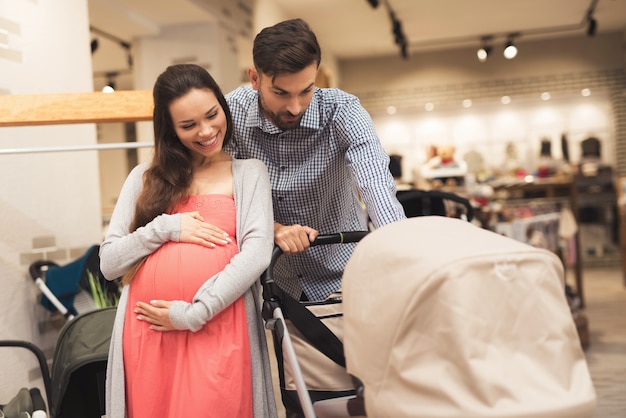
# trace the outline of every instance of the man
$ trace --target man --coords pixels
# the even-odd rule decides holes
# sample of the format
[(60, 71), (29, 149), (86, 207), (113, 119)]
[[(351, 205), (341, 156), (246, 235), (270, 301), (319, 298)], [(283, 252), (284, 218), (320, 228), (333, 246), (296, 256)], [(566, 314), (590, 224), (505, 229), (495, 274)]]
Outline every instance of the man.
[(252, 86), (241, 87), (226, 95), (234, 120), (233, 138), (226, 150), (237, 158), (258, 158), (265, 162), (270, 174), (275, 222), (274, 227), (275, 242), (287, 256), (279, 259), (274, 270), (274, 278), (278, 285), (299, 300), (322, 300), (341, 287), (341, 275), (355, 244), (317, 246), (309, 249), (310, 243), (320, 234), (368, 229), (368, 216), (375, 228), (405, 218), (403, 208), (397, 200), (395, 184), (389, 170), (389, 158), (381, 146), (370, 117), (356, 97), (340, 90), (315, 88), (315, 82), (321, 59), (321, 51), (315, 35), (304, 20), (294, 18), (264, 29), (255, 38), (253, 48), (254, 67), (247, 71)]

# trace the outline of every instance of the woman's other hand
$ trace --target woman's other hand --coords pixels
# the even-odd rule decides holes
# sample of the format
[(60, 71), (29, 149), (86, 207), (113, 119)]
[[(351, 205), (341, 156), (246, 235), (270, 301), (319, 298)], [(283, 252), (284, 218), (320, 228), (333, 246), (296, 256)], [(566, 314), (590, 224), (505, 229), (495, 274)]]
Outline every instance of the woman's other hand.
[(137, 305), (134, 310), (137, 315), (138, 320), (146, 322), (150, 325), (150, 329), (157, 331), (170, 331), (175, 330), (169, 318), (169, 308), (172, 302), (171, 301), (153, 300), (149, 304), (144, 302), (137, 302)]
[(179, 242), (184, 242), (197, 244), (212, 248), (218, 245), (224, 245), (232, 241), (226, 232), (219, 228), (209, 223), (205, 222), (199, 212), (187, 212), (185, 213), (181, 213), (181, 229)]

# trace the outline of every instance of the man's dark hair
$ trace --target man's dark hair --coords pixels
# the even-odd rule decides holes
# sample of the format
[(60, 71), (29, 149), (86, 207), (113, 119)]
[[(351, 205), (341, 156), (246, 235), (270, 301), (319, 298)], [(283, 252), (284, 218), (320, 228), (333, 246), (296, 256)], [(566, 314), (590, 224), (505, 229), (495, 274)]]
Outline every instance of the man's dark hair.
[(280, 75), (297, 73), (314, 63), (319, 66), (321, 59), (321, 50), (314, 32), (304, 20), (298, 18), (281, 22), (260, 31), (255, 38), (253, 46), (253, 61), (257, 71), (273, 78)]

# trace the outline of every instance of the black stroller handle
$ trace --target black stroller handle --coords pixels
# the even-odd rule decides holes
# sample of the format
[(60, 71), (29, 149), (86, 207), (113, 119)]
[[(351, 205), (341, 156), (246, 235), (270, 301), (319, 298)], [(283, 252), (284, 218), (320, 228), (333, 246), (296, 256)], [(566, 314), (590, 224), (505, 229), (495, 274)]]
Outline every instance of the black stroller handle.
[[(322, 245), (352, 243), (360, 241), (363, 237), (367, 235), (369, 231), (349, 231), (345, 232), (342, 232), (330, 234), (320, 235), (311, 243), (311, 247)], [(268, 284), (274, 283), (273, 276), (273, 268), (279, 258), (283, 253), (282, 249), (277, 245), (275, 245), (268, 268), (265, 270), (261, 276), (261, 283), (264, 287), (264, 296), (267, 296), (267, 300), (271, 299), (271, 296), (265, 294), (265, 285)]]
[(40, 260), (32, 263), (29, 267), (29, 273), (32, 279), (35, 281), (42, 276), (42, 272), (46, 269), (50, 267), (60, 267), (56, 262), (47, 260)]
[[(52, 384), (50, 370), (44, 353), (39, 347), (28, 341), (14, 340), (0, 340), (0, 347), (19, 347), (24, 348), (32, 352), (35, 356), (39, 364), (44, 386), (46, 397), (50, 403), (52, 388)], [(41, 397), (40, 391), (31, 391), (31, 398), (34, 393), (35, 397), (34, 401), (37, 408), (45, 411), (45, 403)]]

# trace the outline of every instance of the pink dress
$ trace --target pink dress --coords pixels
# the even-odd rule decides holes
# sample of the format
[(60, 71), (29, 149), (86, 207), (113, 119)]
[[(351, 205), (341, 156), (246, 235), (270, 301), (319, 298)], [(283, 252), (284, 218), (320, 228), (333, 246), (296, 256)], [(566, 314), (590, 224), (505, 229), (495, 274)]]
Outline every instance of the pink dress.
[(137, 301), (148, 302), (153, 299), (191, 301), (198, 289), (208, 279), (222, 270), (238, 250), (235, 235), (236, 227), (234, 198), (224, 195), (192, 196), (174, 211), (179, 212), (199, 211), (206, 221), (220, 227), (229, 234), (234, 242), (213, 249), (194, 244), (169, 242), (149, 256), (133, 280), (130, 290), (123, 334), (123, 346), (128, 418), (178, 417), (253, 417), (250, 356), (245, 309), (243, 296), (208, 322), (199, 332), (183, 331), (161, 332), (150, 330), (147, 323), (137, 320), (133, 310)]

